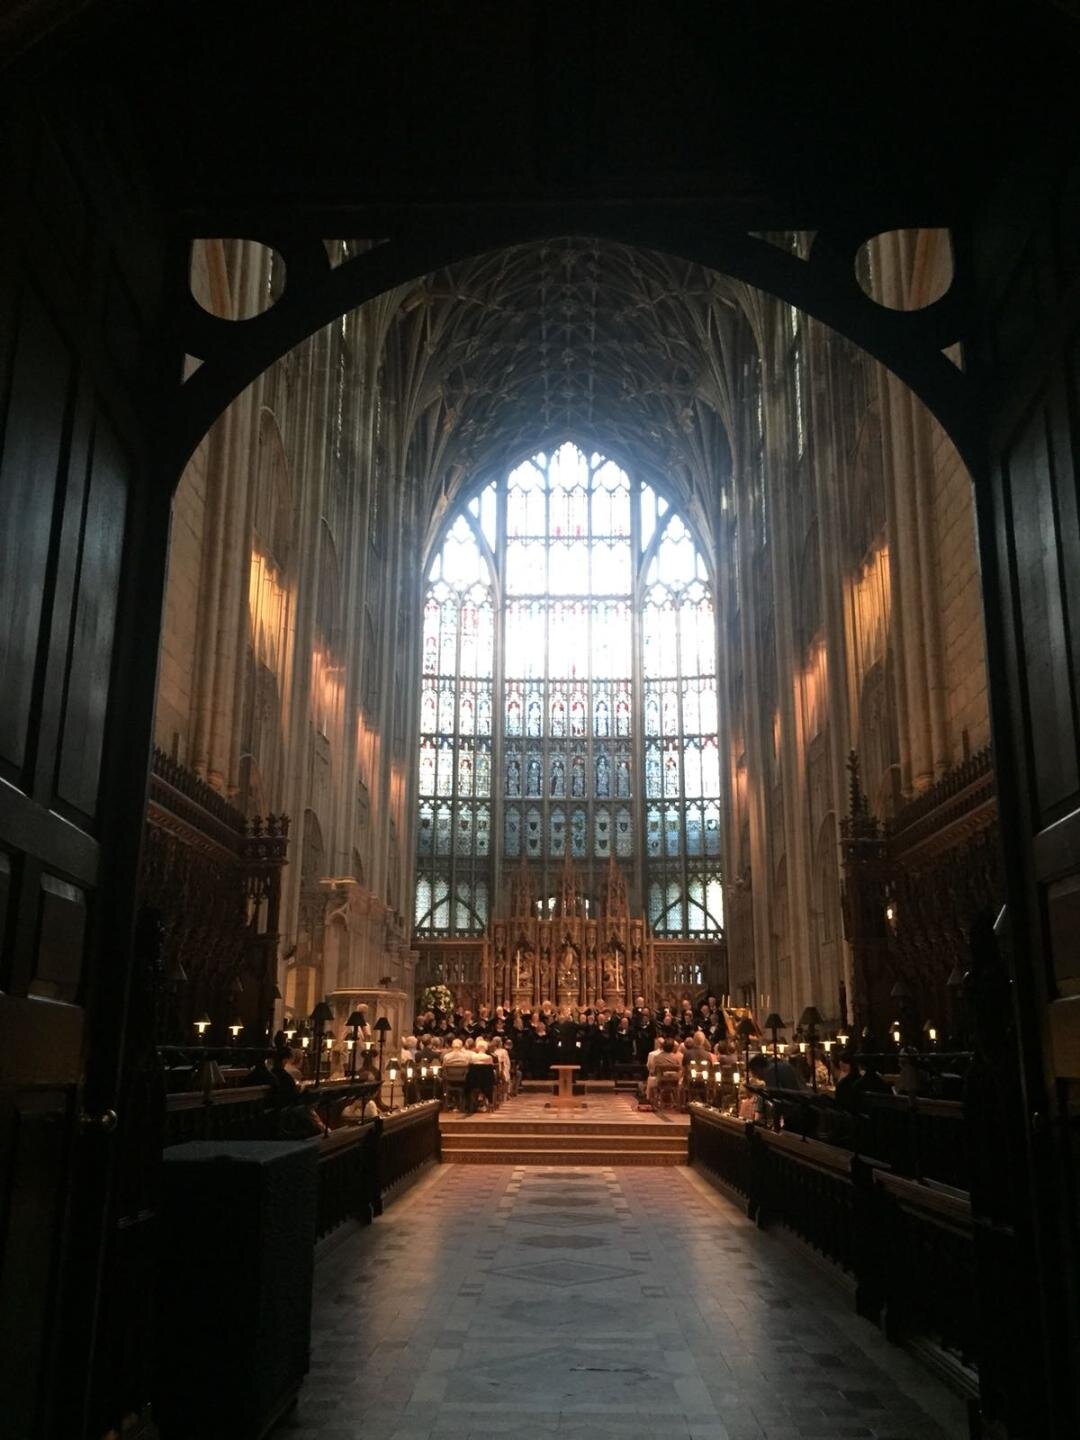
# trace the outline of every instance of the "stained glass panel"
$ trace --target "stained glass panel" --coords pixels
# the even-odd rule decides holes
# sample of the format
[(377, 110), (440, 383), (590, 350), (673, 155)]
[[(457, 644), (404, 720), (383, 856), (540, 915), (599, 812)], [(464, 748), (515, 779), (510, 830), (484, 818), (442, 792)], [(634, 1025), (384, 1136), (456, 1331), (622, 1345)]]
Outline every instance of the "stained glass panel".
[(662, 836), (661, 813), (658, 806), (649, 806), (646, 813), (646, 851), (649, 856), (660, 857), (662, 853)]
[[(417, 925), (428, 933), (478, 932), (487, 922), (491, 891), (491, 767), (498, 762), (504, 807), (499, 849), (503, 858), (539, 861), (545, 895), (556, 881), (545, 865), (570, 850), (588, 869), (613, 855), (628, 861), (644, 839), (646, 907), (658, 934), (714, 934), (718, 923), (708, 887), (719, 887), (719, 760), (716, 741), (715, 621), (706, 567), (686, 523), (653, 487), (633, 483), (615, 462), (567, 444), (536, 456), (464, 503), (432, 563), (423, 617), (420, 712)], [(493, 697), (492, 681), (497, 644), (503, 656), (504, 692)], [(644, 816), (634, 810), (635, 765), (643, 765)], [(500, 556), (502, 604), (496, 609), (490, 564)], [(492, 701), (499, 715), (492, 753)], [(632, 619), (640, 605), (640, 632)]]

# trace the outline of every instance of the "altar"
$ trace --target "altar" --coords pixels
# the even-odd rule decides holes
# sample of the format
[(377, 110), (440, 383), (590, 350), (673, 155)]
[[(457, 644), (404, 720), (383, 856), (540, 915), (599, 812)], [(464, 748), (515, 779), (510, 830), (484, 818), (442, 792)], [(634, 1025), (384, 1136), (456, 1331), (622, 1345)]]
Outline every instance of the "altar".
[(570, 1008), (631, 1006), (639, 995), (653, 1009), (712, 989), (718, 996), (727, 990), (726, 947), (722, 938), (705, 942), (654, 937), (644, 915), (631, 910), (625, 871), (612, 856), (596, 896), (585, 896), (577, 866), (566, 856), (552, 896), (550, 884), (541, 892), (536, 867), (523, 861), (510, 871), (504, 888), (510, 903), (493, 917), (485, 936), (417, 940), (416, 992), (418, 999), (427, 985), (446, 984), (459, 1008), (479, 1012), (481, 1005), (534, 1011), (545, 1001)]

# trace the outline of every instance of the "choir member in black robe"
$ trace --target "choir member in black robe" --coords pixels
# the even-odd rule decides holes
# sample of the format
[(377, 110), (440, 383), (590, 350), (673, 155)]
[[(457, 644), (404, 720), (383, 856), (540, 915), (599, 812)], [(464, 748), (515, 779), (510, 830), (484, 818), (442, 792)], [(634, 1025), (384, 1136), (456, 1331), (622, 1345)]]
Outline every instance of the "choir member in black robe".
[(653, 1019), (652, 1012), (646, 1008), (642, 1013), (641, 1019), (634, 1033), (634, 1057), (638, 1064), (644, 1065), (650, 1052), (654, 1048), (657, 1032), (657, 1027)]
[(630, 1029), (629, 1021), (624, 1017), (618, 1023), (617, 1029), (611, 1039), (611, 1061), (614, 1074), (618, 1075), (618, 1067), (633, 1065), (635, 1060), (634, 1051), (634, 1037)]
[(554, 1040), (549, 1034), (542, 1019), (534, 1023), (530, 1051), (530, 1079), (550, 1079), (550, 1065), (555, 1062)]
[(590, 1012), (586, 1018), (586, 1022), (579, 1035), (582, 1072), (582, 1078), (599, 1078), (603, 1068), (603, 1038), (594, 1013)]
[(549, 1034), (553, 1037), (555, 1055), (551, 1063), (556, 1064), (580, 1064), (580, 1052), (577, 1047), (578, 1033), (578, 1025), (569, 1013), (559, 1016), (549, 1029)]

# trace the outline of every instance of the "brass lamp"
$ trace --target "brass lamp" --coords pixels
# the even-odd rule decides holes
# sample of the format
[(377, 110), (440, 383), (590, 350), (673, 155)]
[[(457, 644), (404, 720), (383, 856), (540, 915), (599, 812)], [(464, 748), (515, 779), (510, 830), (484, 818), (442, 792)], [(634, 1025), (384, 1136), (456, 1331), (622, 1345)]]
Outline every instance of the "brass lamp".
[(379, 1066), (380, 1078), (383, 1073), (383, 1057), (386, 1035), (392, 1028), (391, 1023), (386, 1016), (381, 1016), (375, 1020), (373, 1028), (378, 1032), (379, 1040)]
[(315, 1042), (315, 1067), (314, 1084), (318, 1086), (320, 1079), (322, 1052), (325, 1042), (324, 1030), (327, 1023), (332, 1019), (333, 1013), (330, 1006), (323, 1000), (316, 1005), (311, 1014), (310, 1019), (312, 1023)]
[(366, 1024), (366, 1015), (358, 1008), (352, 1011), (346, 1022), (346, 1027), (352, 1029), (353, 1033), (351, 1045), (350, 1074), (355, 1077), (356, 1070), (357, 1052), (359, 1047), (360, 1031)]
[(764, 1028), (772, 1033), (772, 1042), (774, 1066), (778, 1059), (779, 1044), (778, 1039), (778, 1032), (787, 1027), (778, 1012), (772, 1012), (765, 1018)]

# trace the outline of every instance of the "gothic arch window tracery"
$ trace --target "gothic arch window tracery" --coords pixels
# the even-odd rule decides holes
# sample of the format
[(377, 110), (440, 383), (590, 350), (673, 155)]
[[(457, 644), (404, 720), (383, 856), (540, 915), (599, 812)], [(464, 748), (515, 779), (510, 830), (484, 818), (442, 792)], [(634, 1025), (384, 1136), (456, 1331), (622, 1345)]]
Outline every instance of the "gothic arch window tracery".
[[(429, 572), (425, 608), (420, 716), (417, 932), (430, 935), (483, 931), (500, 861), (535, 863), (537, 894), (549, 893), (567, 852), (577, 861), (585, 890), (598, 890), (612, 855), (624, 864), (639, 859), (650, 923), (661, 936), (716, 936), (722, 927), (715, 619), (710, 575), (689, 528), (667, 499), (604, 456), (567, 443), (526, 460), (489, 485), (455, 516)], [(499, 842), (442, 855), (439, 844), (440, 806), (455, 837), (483, 823)], [(483, 711), (495, 721), (483, 733), (468, 728)], [(480, 795), (480, 770), (496, 778)], [(462, 755), (468, 757), (469, 792), (462, 778)], [(439, 764), (442, 753), (458, 757), (456, 767)]]

